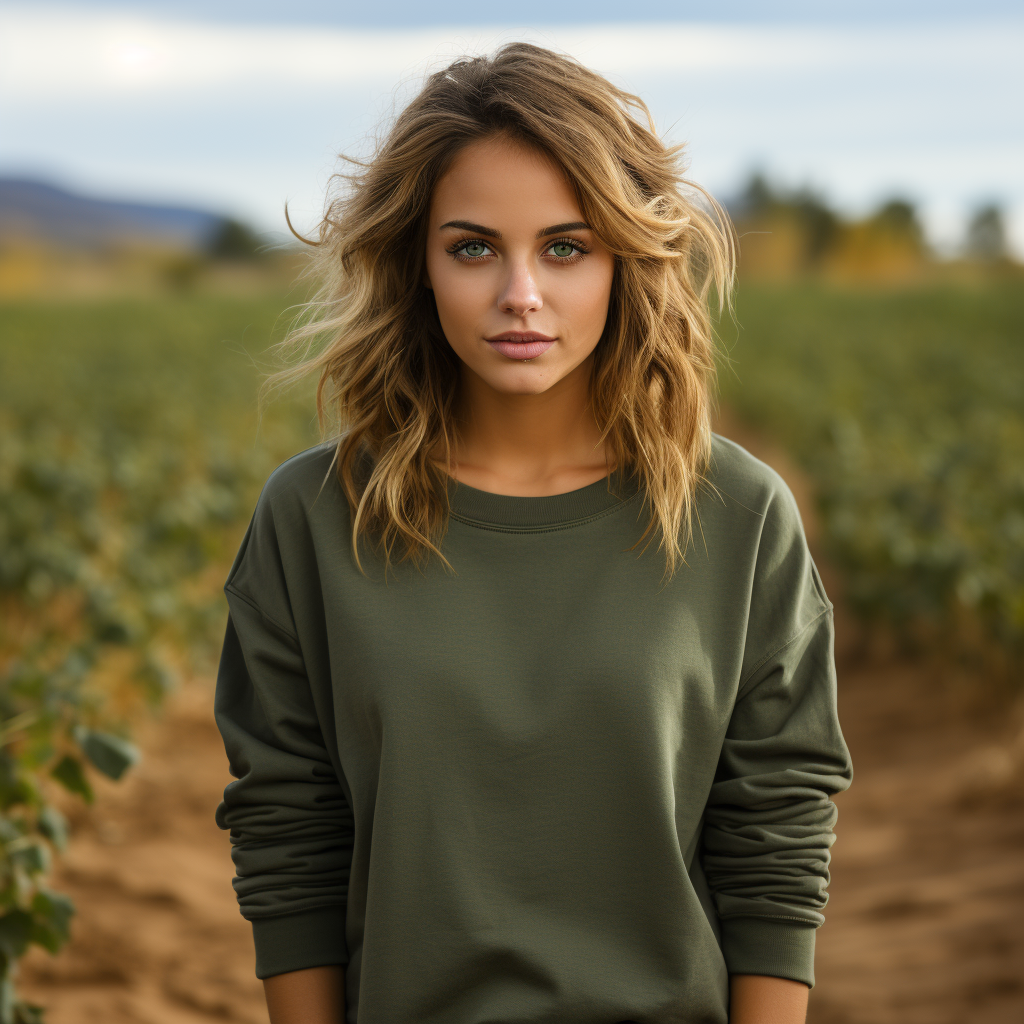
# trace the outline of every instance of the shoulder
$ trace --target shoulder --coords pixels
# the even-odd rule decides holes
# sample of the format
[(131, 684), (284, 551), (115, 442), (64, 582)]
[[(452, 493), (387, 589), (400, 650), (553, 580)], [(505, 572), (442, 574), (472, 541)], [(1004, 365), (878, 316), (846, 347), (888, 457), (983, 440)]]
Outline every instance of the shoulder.
[(337, 449), (337, 441), (332, 441), (319, 444), (293, 456), (277, 467), (268, 478), (261, 493), (257, 509), (279, 507), (297, 502), (304, 505), (310, 502), (321, 492), (325, 485), (336, 479), (334, 472)]
[(252, 540), (259, 543), (271, 542), (276, 545), (288, 546), (288, 541), (309, 533), (321, 521), (335, 525), (348, 519), (348, 506), (336, 470), (337, 441), (330, 441), (315, 446), (288, 459), (272, 472), (262, 489), (253, 517)]
[(227, 588), (262, 606), (285, 590), (286, 577), (311, 570), (316, 560), (315, 534), (326, 528), (333, 532), (346, 531), (348, 507), (335, 470), (336, 441), (314, 446), (288, 459), (274, 470), (265, 483), (226, 584)]
[(712, 437), (711, 461), (704, 483), (707, 498), (706, 505), (718, 505), (742, 519), (752, 517), (760, 522), (758, 529), (765, 528), (803, 535), (802, 526), (796, 501), (788, 485), (776, 471), (735, 442), (715, 433)]
[(783, 478), (772, 468), (732, 441), (714, 434), (711, 461), (698, 511), (703, 533), (715, 538), (717, 555), (732, 566), (731, 577), (749, 579), (753, 614), (763, 615), (768, 608), (786, 619), (772, 622), (770, 632), (776, 636), (795, 630), (831, 607), (811, 557), (796, 500)]

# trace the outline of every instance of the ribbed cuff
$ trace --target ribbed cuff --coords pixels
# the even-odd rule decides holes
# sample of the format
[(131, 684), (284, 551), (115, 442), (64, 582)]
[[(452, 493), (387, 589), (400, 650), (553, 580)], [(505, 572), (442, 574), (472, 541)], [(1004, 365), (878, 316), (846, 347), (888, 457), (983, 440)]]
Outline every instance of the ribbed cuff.
[(288, 972), (312, 967), (348, 964), (348, 955), (345, 934), (345, 906), (338, 904), (281, 916), (251, 920), (256, 954), (256, 977), (262, 979)]
[(791, 979), (814, 987), (814, 953), (816, 928), (813, 924), (785, 919), (742, 916), (721, 919), (722, 950), (729, 974), (763, 975)]

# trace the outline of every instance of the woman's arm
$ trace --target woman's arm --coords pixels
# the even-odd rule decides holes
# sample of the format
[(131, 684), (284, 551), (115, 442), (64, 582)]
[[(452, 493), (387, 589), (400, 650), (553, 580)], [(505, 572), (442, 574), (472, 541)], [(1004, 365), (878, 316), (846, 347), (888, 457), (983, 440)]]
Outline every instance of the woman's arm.
[(815, 930), (823, 921), (830, 854), (837, 811), (831, 797), (849, 787), (853, 769), (838, 721), (831, 607), (807, 549), (793, 497), (780, 481), (765, 508), (751, 587), (743, 670), (706, 808), (701, 853), (701, 864), (718, 912), (723, 953), (729, 975), (782, 978), (812, 986)]
[[(338, 965), (301, 970), (273, 976), (264, 980), (264, 987), (271, 1024), (344, 1024), (344, 969)], [(805, 1024), (809, 988), (802, 983), (774, 977), (751, 975), (732, 975), (731, 980), (731, 1000), (730, 1024)]]
[(258, 979), (312, 968), (347, 964), (345, 913), (354, 830), (353, 817), (324, 742), (299, 642), (271, 621), (248, 598), (228, 588), (230, 610), (215, 694), (215, 713), (235, 780), (227, 785), (215, 817), (221, 828), (229, 829), (236, 874), (233, 883), (243, 917), (252, 922)]
[(264, 979), (264, 988), (271, 1024), (344, 1024), (345, 1015), (344, 982), (344, 968), (340, 966), (322, 966), (294, 971), (277, 975)]
[(807, 1010), (809, 989), (805, 984), (787, 979), (758, 975), (743, 975), (737, 974), (730, 977), (730, 1024), (804, 1024)]

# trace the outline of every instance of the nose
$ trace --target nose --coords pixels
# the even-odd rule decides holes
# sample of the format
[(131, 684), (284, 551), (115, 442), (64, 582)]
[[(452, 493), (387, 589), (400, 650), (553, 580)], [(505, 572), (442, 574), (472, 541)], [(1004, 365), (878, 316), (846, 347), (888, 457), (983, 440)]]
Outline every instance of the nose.
[(499, 309), (523, 318), (527, 313), (537, 311), (544, 305), (538, 284), (528, 264), (521, 262), (511, 264), (507, 279), (498, 300)]

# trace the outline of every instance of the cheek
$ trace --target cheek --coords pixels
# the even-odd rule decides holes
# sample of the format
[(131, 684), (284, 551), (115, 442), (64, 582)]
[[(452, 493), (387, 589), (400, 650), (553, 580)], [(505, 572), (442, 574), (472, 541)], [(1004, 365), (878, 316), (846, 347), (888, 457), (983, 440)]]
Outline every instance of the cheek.
[(609, 261), (587, 266), (587, 272), (578, 276), (564, 292), (565, 309), (582, 323), (600, 328), (606, 319), (611, 292), (613, 273), (613, 265)]
[(439, 315), (443, 323), (454, 327), (469, 326), (490, 303), (490, 289), (485, 274), (457, 272), (464, 269), (446, 259), (445, 261), (428, 262), (428, 269)]

